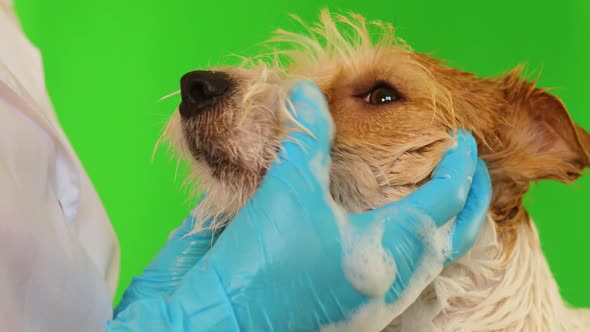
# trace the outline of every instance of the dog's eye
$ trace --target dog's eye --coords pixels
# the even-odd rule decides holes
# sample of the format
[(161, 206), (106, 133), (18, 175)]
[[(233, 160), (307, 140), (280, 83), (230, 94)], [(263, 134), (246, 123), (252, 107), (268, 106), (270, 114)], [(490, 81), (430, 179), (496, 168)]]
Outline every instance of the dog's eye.
[(401, 99), (400, 93), (395, 89), (387, 85), (382, 84), (375, 87), (362, 98), (367, 103), (376, 105), (385, 104), (397, 101)]

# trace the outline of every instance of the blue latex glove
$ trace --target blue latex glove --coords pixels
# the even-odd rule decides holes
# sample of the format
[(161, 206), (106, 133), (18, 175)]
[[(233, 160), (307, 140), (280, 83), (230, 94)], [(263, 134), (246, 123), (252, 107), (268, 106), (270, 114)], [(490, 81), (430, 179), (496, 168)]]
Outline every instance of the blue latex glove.
[[(329, 193), (329, 154), (333, 128), (325, 100), (315, 86), (302, 82), (296, 86), (291, 99), (296, 108), (295, 118), (314, 134), (315, 139), (304, 133), (295, 133), (290, 136), (298, 142), (286, 141), (277, 161), (267, 173), (258, 191), (223, 232), (210, 250), (201, 250), (204, 238), (200, 240), (187, 265), (183, 259), (171, 257), (156, 260), (163, 274), (156, 273), (156, 283), (165, 287), (144, 287), (146, 296), (133, 295), (114, 321), (107, 323), (107, 331), (312, 331), (329, 326), (339, 331), (352, 330), (376, 331), (382, 328), (406, 308), (441, 270), (443, 266), (463, 255), (472, 245), (486, 216), (491, 194), (491, 185), (485, 164), (477, 159), (476, 145), (470, 134), (459, 131), (457, 146), (447, 152), (433, 174), (433, 179), (404, 199), (376, 210), (358, 214), (348, 214), (334, 203)], [(183, 277), (166, 283), (167, 276), (175, 275), (174, 265), (179, 262)], [(173, 239), (168, 248), (185, 239)]]
[[(114, 312), (115, 317), (129, 305), (137, 300), (143, 300), (156, 297), (169, 296), (173, 293), (186, 274), (210, 248), (217, 238), (220, 232), (213, 233), (208, 229), (206, 229), (208, 223), (203, 224), (204, 230), (191, 236), (185, 237), (186, 234), (193, 230), (196, 220), (192, 217), (187, 217), (181, 225), (172, 232), (167, 242), (155, 258), (140, 276), (134, 277), (130, 285), (125, 291), (120, 302)], [(201, 201), (203, 197), (197, 203)]]

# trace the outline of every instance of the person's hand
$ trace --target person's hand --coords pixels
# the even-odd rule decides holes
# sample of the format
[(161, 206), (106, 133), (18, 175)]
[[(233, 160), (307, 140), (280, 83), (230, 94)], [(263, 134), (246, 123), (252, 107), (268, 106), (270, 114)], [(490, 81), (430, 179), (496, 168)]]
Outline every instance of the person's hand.
[[(195, 265), (211, 247), (218, 237), (219, 232), (212, 233), (207, 227), (208, 223), (204, 224), (205, 229), (190, 236), (184, 236), (191, 232), (194, 228), (196, 221), (194, 217), (188, 216), (180, 226), (171, 233), (168, 240), (158, 254), (143, 272), (140, 276), (134, 277), (131, 283), (127, 288), (114, 312), (115, 317), (130, 304), (138, 300), (144, 300), (150, 298), (158, 298), (164, 296), (171, 296), (188, 271), (195, 266)], [(203, 197), (196, 203), (199, 204)]]
[(348, 214), (333, 201), (329, 193), (329, 156), (333, 127), (324, 98), (314, 85), (303, 83), (296, 86), (292, 96), (296, 120), (309, 130), (314, 137), (302, 132), (293, 133), (285, 143), (278, 159), (267, 173), (258, 191), (221, 234), (210, 250), (196, 250), (190, 262), (181, 269), (185, 274), (164, 291), (152, 291), (144, 297), (135, 297), (107, 326), (108, 331), (194, 331), (283, 330), (310, 331), (321, 329), (379, 331), (409, 306), (445, 265), (463, 255), (472, 245), (486, 216), (491, 194), (491, 186), (486, 167), (477, 157), (475, 141), (468, 133), (458, 131), (456, 147), (447, 152), (434, 172), (431, 180), (406, 198), (373, 211), (357, 214)]

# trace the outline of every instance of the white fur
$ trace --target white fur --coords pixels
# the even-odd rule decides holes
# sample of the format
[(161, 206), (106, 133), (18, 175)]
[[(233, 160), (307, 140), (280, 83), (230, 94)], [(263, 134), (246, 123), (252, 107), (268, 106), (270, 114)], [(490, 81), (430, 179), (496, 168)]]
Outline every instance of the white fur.
[(540, 247), (536, 228), (532, 220), (529, 225), (523, 223), (518, 230), (518, 242), (508, 257), (495, 231), (493, 219), (489, 218), (473, 248), (462, 258), (445, 269), (421, 295), (418, 300), (391, 324), (385, 331), (470, 331), (546, 331), (550, 332), (569, 331), (590, 331), (590, 311), (586, 309), (570, 309), (562, 299), (555, 281)]

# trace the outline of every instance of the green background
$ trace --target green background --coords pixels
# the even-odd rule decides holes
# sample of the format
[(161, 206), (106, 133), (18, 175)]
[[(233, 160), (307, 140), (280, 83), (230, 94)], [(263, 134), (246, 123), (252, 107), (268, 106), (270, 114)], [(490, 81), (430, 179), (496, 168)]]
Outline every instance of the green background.
[[(226, 62), (230, 53), (255, 55), (256, 44), (268, 38), (273, 30), (280, 27), (296, 27), (287, 14), (295, 13), (307, 20), (316, 19), (320, 8), (358, 12), (370, 18), (390, 21), (397, 26), (398, 34), (419, 51), (435, 51), (438, 57), (449, 59), (451, 65), (483, 75), (498, 74), (521, 62), (529, 63), (531, 69), (542, 69), (541, 85), (555, 87), (558, 95), (563, 98), (574, 119), (584, 127), (590, 130), (590, 1), (393, 1), (250, 1), (213, 1), (113, 0), (91, 1), (67, 0), (16, 0), (16, 9), (27, 35), (42, 51), (49, 93), (65, 130), (79, 154), (105, 205), (121, 242), (122, 258), (118, 299), (133, 275), (138, 275), (163, 244), (170, 230), (182, 221), (192, 207), (180, 185), (182, 178), (174, 179), (175, 163), (169, 160), (163, 148), (151, 162), (152, 150), (164, 123), (179, 101), (178, 96), (156, 104), (160, 97), (179, 88), (179, 79), (186, 71)], [(527, 205), (539, 228), (543, 247), (565, 299), (573, 304), (590, 306), (590, 224), (586, 214), (590, 201), (590, 175), (571, 186), (549, 182), (535, 186), (527, 198)]]

